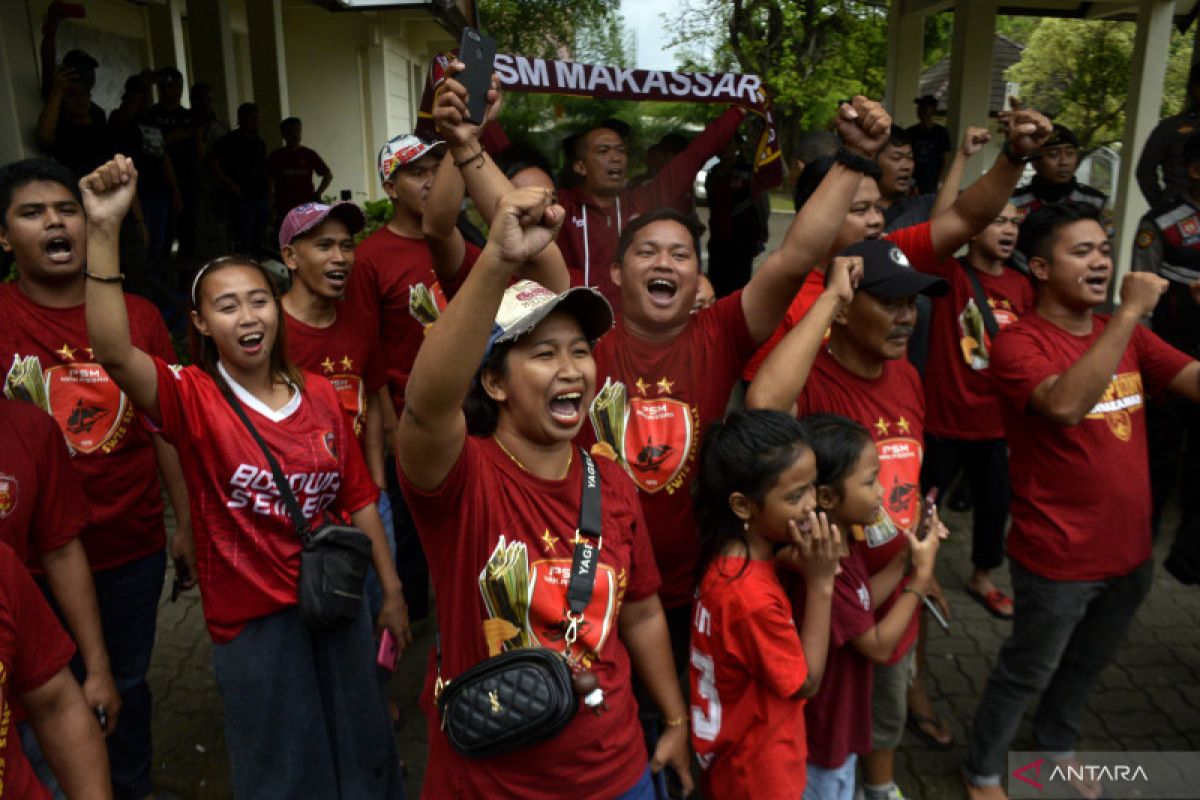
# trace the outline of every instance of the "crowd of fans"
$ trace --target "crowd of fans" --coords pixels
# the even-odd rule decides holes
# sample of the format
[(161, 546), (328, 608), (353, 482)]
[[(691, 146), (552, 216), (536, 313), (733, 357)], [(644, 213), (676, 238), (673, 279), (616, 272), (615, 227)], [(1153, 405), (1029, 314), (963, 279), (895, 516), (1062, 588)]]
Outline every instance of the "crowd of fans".
[[(412, 639), (411, 621), (437, 617), (421, 704), (429, 721), (425, 797), (708, 797), (903, 798), (894, 763), (907, 731), (938, 748), (957, 747), (932, 701), (924, 657), (925, 628), (951, 614), (935, 568), (945, 529), (937, 504), (956, 490), (972, 513), (970, 596), (1013, 629), (997, 654), (965, 745), (962, 784), (970, 798), (1002, 799), (1006, 757), (1026, 709), (1035, 698), (1034, 743), (1051, 758), (1071, 764), (1086, 700), (1150, 588), (1153, 534), (1173, 488), (1200, 478), (1200, 133), (1200, 69), (1191, 74), (1191, 112), (1164, 121), (1147, 147), (1138, 176), (1153, 206), (1136, 233), (1133, 271), (1116, 287), (1106, 196), (1076, 180), (1080, 144), (1071, 130), (1017, 104), (992, 127), (969, 127), (954, 148), (929, 96), (915, 100), (920, 123), (904, 130), (865, 96), (841, 103), (828, 129), (798, 138), (791, 173), (794, 210), (780, 244), (763, 257), (771, 215), (738, 132), (746, 111), (732, 106), (690, 141), (659, 141), (638, 181), (628, 179), (630, 129), (611, 121), (570, 136), (558, 182), (545, 155), (507, 141), (494, 80), (482, 125), (469, 119), (455, 61), (433, 105), (438, 139), (404, 131), (381, 146), (377, 172), (393, 210), (386, 224), (356, 245), (367, 220), (355, 204), (322, 202), (333, 175), (292, 117), (280, 125), (284, 146), (269, 153), (253, 103), (239, 106), (235, 129), (223, 127), (201, 82), (182, 106), (183, 76), (169, 68), (128, 77), (120, 106), (107, 115), (90, 100), (98, 63), (78, 49), (55, 61), (53, 19), (44, 31), (45, 102), (36, 137), (48, 156), (0, 166), (0, 241), (17, 279), (0, 287), (0, 354), (8, 365), (0, 408), (0, 654), (2, 786), (16, 797), (152, 797), (152, 699), (146, 677), (169, 557), (178, 593), (198, 586), (213, 650), (235, 797), (399, 798), (404, 793), (385, 678)], [(562, 728), (483, 759), (463, 753), (444, 693), (488, 661), (528, 647), (560, 655), (579, 700)], [(311, 544), (296, 517), (351, 525), (362, 534), (370, 573), (348, 622), (314, 626), (296, 607)], [(1200, 581), (1200, 499), (1188, 490), (1166, 569), (1184, 584)], [(190, 352), (181, 360), (155, 303), (157, 284), (185, 298)], [(705, 181), (710, 214), (706, 269), (692, 191), (696, 171), (717, 155)], [(961, 188), (966, 165), (996, 135), (1003, 147), (982, 177)], [(269, 249), (291, 274), (284, 291), (258, 258)], [(517, 700), (490, 683), (483, 717)], [(1008, 554), (1012, 595), (992, 579)], [(462, 220), (468, 197), (487, 233)], [(1099, 798), (1101, 786), (1080, 777), (1079, 795)], [(164, 494), (176, 521), (167, 537)]]

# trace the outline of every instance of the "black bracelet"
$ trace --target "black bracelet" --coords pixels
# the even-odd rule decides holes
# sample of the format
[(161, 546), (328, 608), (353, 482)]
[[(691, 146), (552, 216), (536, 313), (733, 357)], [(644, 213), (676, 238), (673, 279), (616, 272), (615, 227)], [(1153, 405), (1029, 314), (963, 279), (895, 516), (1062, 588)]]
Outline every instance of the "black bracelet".
[(479, 151), (473, 155), (461, 161), (457, 160), (453, 162), (455, 167), (462, 168), (476, 161), (481, 162), (476, 168), (482, 168), (482, 162), (485, 152), (484, 148), (481, 147)]
[(1025, 156), (1018, 155), (1012, 148), (1011, 142), (1006, 140), (1003, 150), (1003, 154), (1011, 163), (1022, 166), (1040, 158), (1042, 154), (1038, 149)]
[(105, 284), (118, 284), (122, 283), (125, 277), (122, 272), (112, 276), (106, 276), (95, 273), (85, 268), (83, 271), (86, 278)]
[(872, 177), (878, 177), (880, 173), (877, 164), (872, 160), (862, 155), (850, 151), (844, 147), (840, 147), (834, 157), (835, 162), (844, 166), (853, 171)]

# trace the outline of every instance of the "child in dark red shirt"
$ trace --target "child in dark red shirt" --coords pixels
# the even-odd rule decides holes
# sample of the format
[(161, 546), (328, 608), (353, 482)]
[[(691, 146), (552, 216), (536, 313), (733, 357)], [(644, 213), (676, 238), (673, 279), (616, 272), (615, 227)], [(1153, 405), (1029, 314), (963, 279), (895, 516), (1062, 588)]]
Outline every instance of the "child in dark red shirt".
[[(864, 558), (865, 544), (855, 537), (835, 579), (831, 616), (829, 651), (824, 681), (806, 708), (808, 743), (808, 783), (803, 796), (807, 800), (850, 800), (854, 797), (856, 757), (872, 750), (871, 716), (873, 664), (886, 664), (930, 588), (937, 549), (946, 531), (933, 511), (927, 521), (923, 538), (911, 529), (903, 531), (909, 545), (882, 570), (869, 576)], [(884, 491), (879, 479), (880, 456), (866, 427), (837, 415), (815, 415), (804, 420), (804, 428), (817, 459), (817, 505), (840, 530), (859, 530), (875, 521), (883, 505)], [(913, 579), (878, 622), (873, 609), (890, 596), (902, 579), (911, 557)], [(793, 592), (797, 621), (806, 620), (808, 596)]]
[[(816, 514), (816, 461), (796, 418), (773, 410), (736, 411), (708, 430), (701, 450), (695, 513), (700, 523), (701, 568), (705, 570), (694, 605), (690, 665), (692, 744), (703, 770), (704, 796), (717, 798), (800, 797), (805, 787), (806, 742), (803, 705), (819, 688), (828, 651), (830, 602), (839, 558), (843, 553), (841, 535), (824, 514)], [(776, 573), (777, 564), (804, 575), (806, 606), (800, 632), (796, 630), (788, 597)]]

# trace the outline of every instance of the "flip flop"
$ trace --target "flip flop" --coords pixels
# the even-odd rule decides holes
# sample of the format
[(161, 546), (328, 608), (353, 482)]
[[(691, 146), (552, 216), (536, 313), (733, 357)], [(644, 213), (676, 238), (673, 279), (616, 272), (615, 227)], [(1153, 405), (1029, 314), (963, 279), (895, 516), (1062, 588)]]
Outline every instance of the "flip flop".
[(993, 617), (1003, 620), (1011, 620), (1013, 616), (1013, 600), (999, 589), (994, 588), (986, 594), (967, 586), (965, 590), (967, 595), (981, 604)]
[[(906, 726), (913, 735), (932, 747), (943, 750), (951, 750), (955, 745), (953, 735), (945, 721), (936, 715), (930, 716), (919, 715), (909, 710), (907, 715)], [(935, 734), (930, 732), (927, 727), (946, 734), (946, 740), (939, 739)]]

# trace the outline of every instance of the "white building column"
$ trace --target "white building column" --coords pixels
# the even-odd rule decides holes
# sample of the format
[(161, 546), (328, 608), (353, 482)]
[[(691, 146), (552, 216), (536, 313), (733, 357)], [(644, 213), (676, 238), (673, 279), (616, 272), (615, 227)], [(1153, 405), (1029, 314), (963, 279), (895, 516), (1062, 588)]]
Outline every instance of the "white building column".
[[(947, 125), (953, 145), (960, 143), (968, 125), (988, 126), (992, 62), (995, 31), (996, 5), (994, 0), (955, 0), (950, 74), (951, 79), (947, 101)], [(963, 183), (967, 185), (981, 175), (991, 160), (977, 157), (968, 161)]]
[(260, 133), (270, 151), (281, 145), (279, 123), (289, 115), (286, 62), (281, 5), (281, 0), (255, 0), (246, 4), (248, 33), (251, 44), (250, 51), (251, 70), (254, 101), (258, 106), (260, 119)]
[(896, 123), (904, 127), (909, 127), (917, 122), (914, 99), (917, 95), (923, 63), (924, 43), (924, 16), (907, 10), (907, 4), (898, 0), (893, 0), (889, 11), (887, 65), (887, 79), (884, 102)]
[(1136, 162), (1150, 133), (1159, 121), (1168, 51), (1162, 44), (1169, 41), (1175, 6), (1174, 0), (1142, 0), (1139, 6), (1122, 144), (1117, 200), (1114, 212), (1116, 239), (1113, 253), (1116, 270), (1112, 291), (1114, 298), (1119, 298), (1119, 282), (1130, 267), (1133, 243), (1140, 218), (1148, 211), (1148, 206), (1135, 181)]
[(230, 10), (228, 0), (186, 0), (188, 34), (193, 71), (191, 78), (193, 82), (205, 82), (213, 88), (214, 105), (217, 115), (229, 121), (231, 127), (236, 124), (236, 104), (238, 100), (236, 59), (233, 46)]
[(24, 3), (0, 2), (0, 164), (40, 154), (35, 143), (35, 133), (42, 106), (38, 66), (41, 57), (37, 49), (41, 41), (40, 18), (34, 20), (28, 13)]

